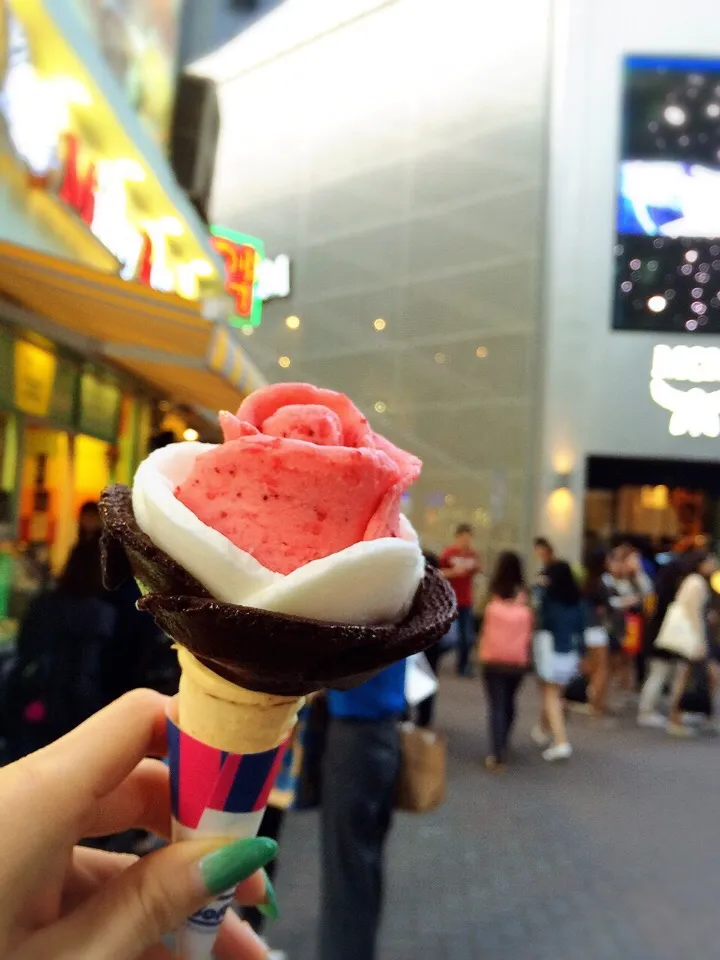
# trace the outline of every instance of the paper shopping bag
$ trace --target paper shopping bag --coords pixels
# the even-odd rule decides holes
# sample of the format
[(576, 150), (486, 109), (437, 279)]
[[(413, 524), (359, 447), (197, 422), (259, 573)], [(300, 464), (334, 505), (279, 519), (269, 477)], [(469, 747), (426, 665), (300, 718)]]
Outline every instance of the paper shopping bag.
[(436, 809), (445, 799), (446, 771), (446, 742), (444, 737), (436, 731), (417, 727), (407, 722), (400, 727), (401, 745), (401, 763), (395, 804), (396, 808), (408, 812), (421, 813)]

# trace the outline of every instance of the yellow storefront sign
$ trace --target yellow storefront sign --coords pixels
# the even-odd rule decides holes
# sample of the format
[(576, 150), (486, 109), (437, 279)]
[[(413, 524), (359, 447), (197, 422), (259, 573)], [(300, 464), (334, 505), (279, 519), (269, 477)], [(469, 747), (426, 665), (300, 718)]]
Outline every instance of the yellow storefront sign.
[(20, 340), (15, 343), (14, 360), (14, 403), (18, 409), (33, 416), (44, 417), (48, 415), (52, 396), (56, 367), (56, 358), (54, 354), (26, 341)]

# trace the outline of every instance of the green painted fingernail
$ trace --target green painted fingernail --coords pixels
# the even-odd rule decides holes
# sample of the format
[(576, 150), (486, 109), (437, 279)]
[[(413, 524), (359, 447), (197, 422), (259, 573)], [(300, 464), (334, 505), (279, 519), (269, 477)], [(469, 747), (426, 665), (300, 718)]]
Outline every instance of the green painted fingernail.
[(263, 837), (238, 839), (237, 840), (205, 856), (198, 864), (204, 883), (209, 893), (214, 895), (230, 889), (250, 877), (253, 873), (262, 868), (276, 856), (278, 847), (274, 840)]
[(264, 876), (265, 884), (265, 901), (257, 907), (258, 911), (265, 917), (271, 921), (275, 921), (279, 919), (279, 908), (276, 894), (272, 883), (266, 871), (263, 868), (262, 872)]

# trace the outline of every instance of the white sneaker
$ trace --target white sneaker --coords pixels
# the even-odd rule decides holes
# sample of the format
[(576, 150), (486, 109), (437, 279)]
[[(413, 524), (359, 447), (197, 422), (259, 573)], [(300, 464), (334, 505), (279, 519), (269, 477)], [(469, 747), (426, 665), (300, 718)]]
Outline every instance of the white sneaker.
[(572, 755), (573, 750), (570, 744), (566, 742), (566, 743), (552, 745), (542, 752), (543, 759), (549, 762), (553, 762), (563, 760), (568, 760)]
[(682, 724), (680, 724), (668, 721), (666, 727), (667, 733), (671, 736), (679, 738), (684, 738), (688, 739), (697, 737), (698, 731), (691, 727), (687, 727)]
[(657, 712), (649, 712), (647, 713), (639, 713), (637, 717), (637, 725), (641, 727), (657, 729), (662, 729), (666, 727), (667, 721), (663, 715)]
[(546, 748), (551, 742), (551, 737), (538, 723), (530, 730), (530, 736), (533, 742), (537, 745)]

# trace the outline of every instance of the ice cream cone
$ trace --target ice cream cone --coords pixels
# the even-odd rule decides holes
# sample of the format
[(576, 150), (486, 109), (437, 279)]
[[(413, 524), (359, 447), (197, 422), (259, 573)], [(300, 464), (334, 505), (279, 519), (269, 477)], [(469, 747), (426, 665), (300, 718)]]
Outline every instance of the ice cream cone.
[[(211, 837), (227, 839), (254, 836), (257, 832), (288, 741), (304, 701), (303, 697), (285, 697), (249, 691), (218, 676), (185, 649), (179, 647), (178, 656), (182, 672), (176, 718), (169, 717), (170, 761), (174, 819), (173, 839), (180, 840)], [(188, 919), (177, 935), (177, 955), (184, 960), (210, 960), (217, 930), (232, 899), (231, 890)]]
[(186, 649), (181, 647), (177, 650), (182, 673), (179, 691), (179, 726), (186, 733), (201, 742), (232, 754), (255, 754), (270, 750), (286, 740), (291, 733), (304, 702), (304, 697), (285, 697), (255, 692), (229, 682), (203, 665)]

